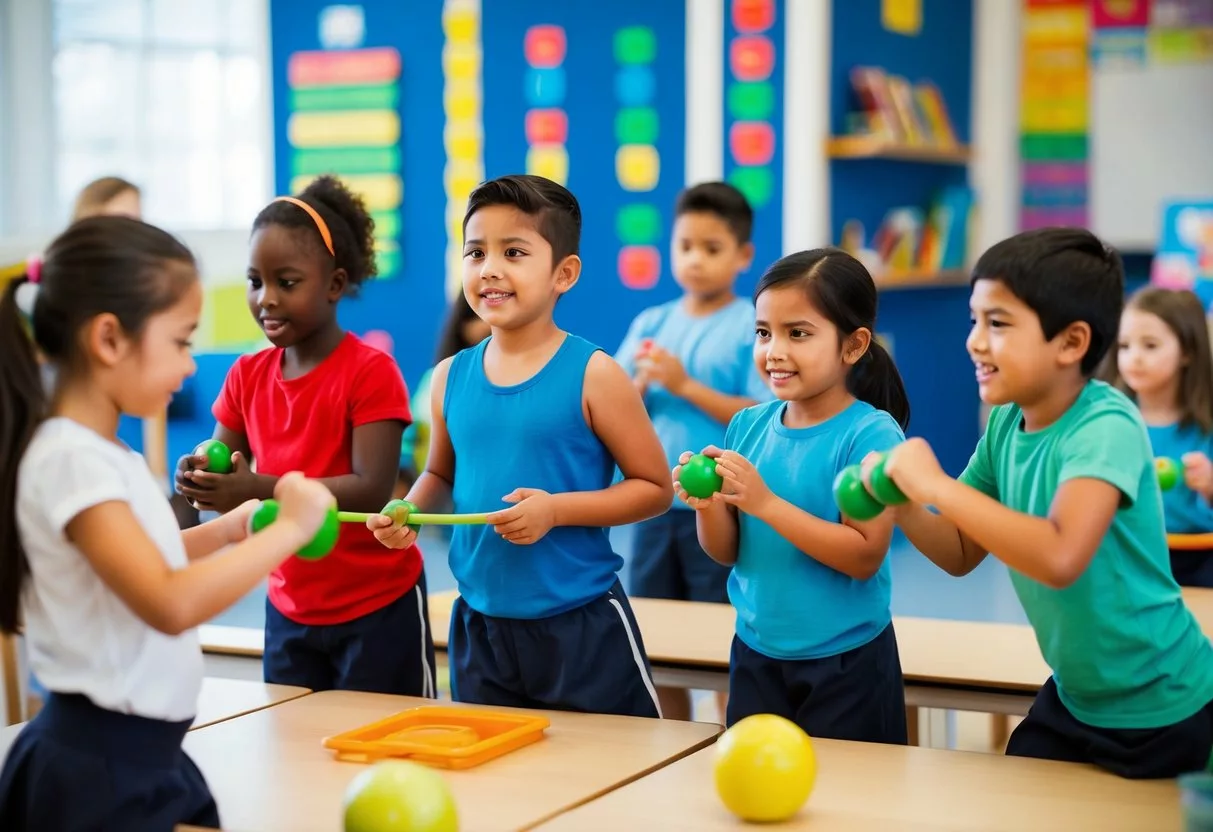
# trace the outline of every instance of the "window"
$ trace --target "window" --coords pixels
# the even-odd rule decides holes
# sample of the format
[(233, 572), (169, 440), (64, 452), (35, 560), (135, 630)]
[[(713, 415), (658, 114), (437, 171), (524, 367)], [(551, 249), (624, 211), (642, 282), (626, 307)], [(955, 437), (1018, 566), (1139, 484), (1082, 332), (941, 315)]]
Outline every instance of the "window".
[(56, 124), (58, 201), (66, 218), (81, 186), (99, 176), (117, 174), (141, 185), (145, 213), (157, 223), (176, 229), (246, 228), (272, 194), (268, 46), (268, 0), (53, 0), (54, 51), (53, 66)]

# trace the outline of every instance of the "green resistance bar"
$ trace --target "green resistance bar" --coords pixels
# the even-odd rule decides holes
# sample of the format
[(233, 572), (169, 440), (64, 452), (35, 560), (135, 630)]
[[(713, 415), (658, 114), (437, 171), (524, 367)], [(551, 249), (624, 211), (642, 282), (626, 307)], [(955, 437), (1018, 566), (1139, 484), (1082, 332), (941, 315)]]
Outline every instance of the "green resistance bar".
[[(469, 525), (486, 524), (489, 513), (446, 514), (409, 513), (407, 517), (407, 525)], [(342, 522), (365, 523), (369, 518), (378, 514), (361, 512), (338, 511), (338, 520)]]

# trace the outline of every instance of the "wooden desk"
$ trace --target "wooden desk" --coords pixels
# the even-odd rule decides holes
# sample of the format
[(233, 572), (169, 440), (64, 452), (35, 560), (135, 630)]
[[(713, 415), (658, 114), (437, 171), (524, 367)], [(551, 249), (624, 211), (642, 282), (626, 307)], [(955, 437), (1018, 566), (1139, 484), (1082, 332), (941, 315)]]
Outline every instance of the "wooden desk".
[[(795, 819), (772, 828), (818, 832), (884, 832), (888, 830), (978, 832), (998, 830), (1056, 830), (1060, 832), (1089, 829), (1163, 832), (1182, 829), (1178, 789), (1174, 781), (1128, 781), (1089, 766), (975, 753), (814, 739), (819, 777), (810, 798)], [(645, 829), (712, 831), (747, 828), (720, 804), (713, 785), (713, 748), (708, 748), (541, 825), (542, 832)]]
[[(184, 746), (204, 774), (216, 798), (225, 828), (268, 832), (278, 830), (330, 832), (340, 826), (342, 799), (349, 782), (366, 767), (362, 764), (339, 762), (321, 744), (324, 738), (432, 700), (340, 691), (316, 693), (278, 706), (190, 733)], [(526, 828), (711, 744), (721, 730), (719, 725), (562, 712), (544, 712), (552, 722), (544, 740), (470, 770), (443, 773), (457, 801), (461, 830)]]
[[(198, 703), (198, 713), (190, 730), (196, 730), (308, 695), (310, 691), (306, 688), (246, 681), (206, 677), (203, 681)], [(1, 762), (25, 723), (18, 723), (0, 729), (0, 758)]]
[[(1023, 715), (1051, 671), (1040, 654), (1033, 630), (1026, 625), (923, 618), (894, 617), (908, 706)], [(658, 685), (726, 691), (730, 643), (734, 632), (734, 612), (729, 605), (633, 598), (631, 602)], [(436, 648), (445, 652), (451, 607), (456, 591), (431, 594), (429, 601), (431, 630)], [(1207, 634), (1213, 636), (1213, 589), (1184, 589), (1184, 598)]]

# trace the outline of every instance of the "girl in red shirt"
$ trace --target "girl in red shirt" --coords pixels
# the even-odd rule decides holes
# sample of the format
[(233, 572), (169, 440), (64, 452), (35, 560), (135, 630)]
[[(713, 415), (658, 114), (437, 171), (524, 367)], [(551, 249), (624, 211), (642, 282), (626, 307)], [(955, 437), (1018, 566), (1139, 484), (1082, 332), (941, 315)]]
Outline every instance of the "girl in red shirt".
[[(342, 510), (376, 512), (392, 497), (402, 432), (412, 420), (405, 385), (394, 359), (340, 328), (336, 305), (376, 274), (372, 221), (363, 202), (335, 178), (324, 175), (295, 197), (279, 197), (262, 210), (254, 222), (248, 272), (248, 307), (273, 347), (237, 359), (212, 410), (218, 424), (213, 435), (233, 450), (231, 474), (205, 471), (205, 456), (186, 456), (178, 465), (177, 488), (201, 509), (227, 512), (249, 498), (268, 499), (279, 476), (298, 469), (329, 487)], [(344, 524), (336, 548), (323, 560), (290, 559), (269, 576), (263, 669), (266, 682), (304, 686), (313, 690), (344, 689), (435, 697), (433, 643), (428, 628), (426, 591), (420, 550), (386, 551), (362, 524)]]

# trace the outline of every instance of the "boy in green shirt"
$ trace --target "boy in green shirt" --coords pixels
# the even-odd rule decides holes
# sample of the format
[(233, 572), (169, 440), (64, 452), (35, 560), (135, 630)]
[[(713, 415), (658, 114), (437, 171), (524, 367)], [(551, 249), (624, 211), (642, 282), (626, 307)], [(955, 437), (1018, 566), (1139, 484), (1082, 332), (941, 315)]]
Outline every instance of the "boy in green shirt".
[(1163, 778), (1205, 768), (1213, 748), (1213, 647), (1186, 606), (1170, 572), (1162, 506), (1147, 431), (1136, 407), (1119, 391), (1090, 377), (1107, 351), (1115, 345), (1124, 292), (1124, 272), (1119, 256), (1086, 230), (1053, 228), (1022, 233), (996, 244), (979, 259), (971, 278), (972, 327), (967, 343), (983, 401), (995, 406), (970, 462), (958, 480), (948, 477), (923, 439), (911, 439), (891, 453), (884, 470), (912, 501), (896, 508), (898, 524), (919, 550), (949, 574), (964, 576), (991, 553), (1008, 566), (1015, 589), (1053, 673), (1008, 744), (1006, 754), (1093, 763), (1127, 778)]

